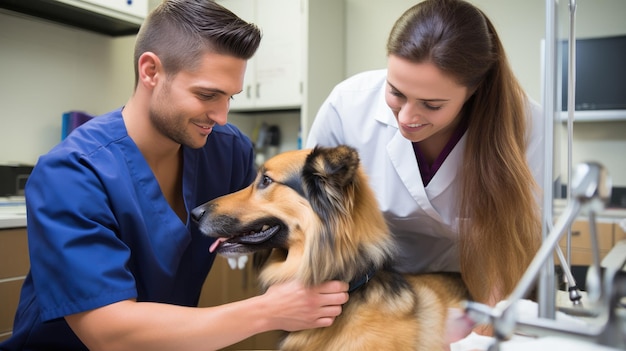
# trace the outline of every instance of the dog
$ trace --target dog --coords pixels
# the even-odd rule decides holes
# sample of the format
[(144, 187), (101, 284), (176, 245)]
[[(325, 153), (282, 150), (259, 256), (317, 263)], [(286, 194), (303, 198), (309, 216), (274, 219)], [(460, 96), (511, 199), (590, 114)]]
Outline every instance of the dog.
[(444, 334), (449, 308), (460, 308), (462, 301), (471, 298), (458, 274), (435, 274), (403, 275), (393, 270), (394, 242), (355, 149), (345, 145), (335, 147), (316, 147), (312, 149), (288, 151), (275, 156), (262, 165), (253, 184), (243, 190), (217, 198), (192, 210), (192, 216), (203, 233), (217, 239), (209, 249), (227, 257), (255, 253), (255, 261), (259, 266), (259, 283), (264, 290), (273, 284), (296, 279), (311, 286), (330, 280), (350, 281), (350, 297), (332, 326), (287, 333), (280, 345), (280, 350), (344, 350), (445, 350)]

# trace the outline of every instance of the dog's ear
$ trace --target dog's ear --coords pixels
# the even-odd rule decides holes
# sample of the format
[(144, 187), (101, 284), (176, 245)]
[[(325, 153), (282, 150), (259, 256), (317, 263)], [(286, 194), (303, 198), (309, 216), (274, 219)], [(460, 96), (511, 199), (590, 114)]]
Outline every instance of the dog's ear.
[(307, 157), (302, 172), (303, 182), (305, 186), (305, 193), (314, 210), (322, 219), (326, 219), (335, 214), (339, 213), (346, 214), (349, 209), (345, 208), (346, 191), (353, 186), (360, 161), (357, 150), (347, 145), (342, 145), (331, 148), (316, 146)]
[(341, 279), (349, 281), (355, 273), (348, 262), (354, 262), (356, 249), (345, 231), (353, 228), (352, 217), (357, 192), (360, 186), (359, 179), (359, 157), (357, 152), (354, 148), (343, 145), (331, 148), (317, 147), (308, 155), (302, 170), (302, 182), (305, 195), (312, 209), (319, 218), (320, 226), (314, 235), (307, 235), (305, 248), (304, 258), (308, 263), (302, 267), (316, 267), (301, 275), (310, 277), (310, 284), (317, 284), (329, 279)]

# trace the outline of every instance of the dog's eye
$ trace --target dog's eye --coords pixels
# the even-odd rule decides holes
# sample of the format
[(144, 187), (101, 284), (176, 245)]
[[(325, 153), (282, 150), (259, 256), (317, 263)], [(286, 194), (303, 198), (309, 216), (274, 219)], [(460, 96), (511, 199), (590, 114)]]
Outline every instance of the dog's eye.
[(259, 188), (263, 189), (270, 185), (273, 181), (271, 178), (265, 175), (261, 177), (259, 184)]

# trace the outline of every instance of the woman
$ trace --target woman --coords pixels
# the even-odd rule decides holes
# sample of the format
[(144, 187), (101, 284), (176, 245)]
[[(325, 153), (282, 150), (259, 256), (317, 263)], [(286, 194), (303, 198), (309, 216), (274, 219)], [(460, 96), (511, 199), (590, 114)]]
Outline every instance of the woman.
[(475, 300), (493, 305), (510, 293), (527, 267), (539, 246), (541, 229), (537, 187), (543, 171), (543, 135), (540, 109), (526, 97), (510, 68), (500, 40), (490, 20), (475, 6), (461, 0), (428, 0), (411, 7), (395, 23), (387, 43), (388, 69), (361, 73), (339, 84), (332, 92), (318, 112), (307, 141), (308, 146), (348, 144), (357, 148), (378, 198), (379, 204), (398, 243), (397, 269), (404, 272), (460, 271)]

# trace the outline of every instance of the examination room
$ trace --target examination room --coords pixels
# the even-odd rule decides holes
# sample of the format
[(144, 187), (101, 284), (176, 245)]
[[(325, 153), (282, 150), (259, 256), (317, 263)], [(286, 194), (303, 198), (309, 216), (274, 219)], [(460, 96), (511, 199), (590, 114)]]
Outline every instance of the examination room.
[(577, 351), (626, 351), (626, 0), (0, 0), (0, 297), (0, 350), (322, 350)]

